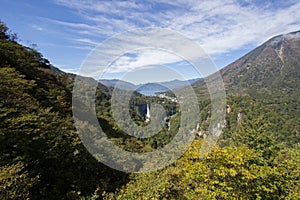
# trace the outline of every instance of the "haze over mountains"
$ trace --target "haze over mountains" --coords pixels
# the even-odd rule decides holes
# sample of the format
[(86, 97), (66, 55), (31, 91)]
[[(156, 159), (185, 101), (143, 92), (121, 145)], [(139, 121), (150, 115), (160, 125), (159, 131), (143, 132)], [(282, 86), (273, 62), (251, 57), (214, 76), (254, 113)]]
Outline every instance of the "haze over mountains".
[(116, 87), (119, 89), (127, 90), (131, 90), (135, 91), (135, 90), (140, 93), (147, 96), (155, 96), (156, 93), (163, 92), (174, 89), (182, 88), (188, 85), (196, 82), (202, 79), (200, 78), (196, 79), (192, 79), (185, 81), (179, 80), (175, 80), (163, 82), (156, 82), (141, 84), (136, 85), (126, 81), (115, 79), (100, 79), (99, 82), (108, 87)]

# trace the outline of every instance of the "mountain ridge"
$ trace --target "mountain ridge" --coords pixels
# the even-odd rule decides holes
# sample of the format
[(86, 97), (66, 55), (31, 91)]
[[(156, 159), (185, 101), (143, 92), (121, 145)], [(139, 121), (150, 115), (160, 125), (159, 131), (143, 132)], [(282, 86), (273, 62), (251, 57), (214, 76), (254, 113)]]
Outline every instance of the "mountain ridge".
[[(273, 37), (237, 60), (219, 71), (222, 76), (227, 96), (227, 112), (226, 127), (222, 136), (227, 139), (232, 137), (232, 133), (240, 126), (238, 120), (244, 119), (250, 123), (257, 118), (264, 122), (259, 125), (272, 124), (273, 128), (271, 129), (269, 134), (273, 134), (276, 142), (283, 142), (290, 145), (299, 143), (300, 139), (300, 72), (300, 30), (294, 32)], [(192, 85), (200, 100), (209, 101), (210, 96), (204, 80), (196, 82)], [(209, 120), (205, 119), (206, 123), (202, 123), (201, 125), (209, 124)], [(215, 75), (207, 76), (207, 80)], [(208, 108), (206, 112), (210, 112)]]
[[(224, 82), (225, 88), (228, 93), (238, 93), (253, 87), (258, 87), (270, 90), (272, 88), (281, 88), (285, 85), (291, 85), (291, 81), (287, 79), (290, 75), (295, 80), (299, 78), (300, 74), (299, 70), (300, 66), (298, 59), (300, 56), (300, 31), (295, 31), (291, 33), (275, 36), (265, 42), (243, 56), (225, 67), (219, 70)], [(201, 80), (194, 83), (193, 87), (199, 90), (205, 90), (205, 80)], [(284, 81), (288, 81), (285, 84)]]
[[(225, 199), (229, 197), (251, 199), (282, 199), (286, 198), (295, 199), (299, 196), (299, 144), (300, 138), (299, 105), (299, 47), (298, 36), (282, 40), (283, 48), (279, 41), (265, 44), (222, 71), (228, 92), (227, 99), (228, 106), (224, 130), (216, 147), (207, 157), (199, 160), (199, 150), (210, 120), (210, 100), (199, 101), (199, 128), (201, 132), (185, 155), (173, 164), (153, 173), (131, 175), (114, 170), (98, 162), (83, 145), (75, 128), (72, 113), (72, 91), (75, 75), (65, 73), (52, 66), (39, 52), (19, 44), (8, 35), (4, 24), (0, 24), (0, 120), (0, 199), (102, 199), (135, 199), (139, 197), (174, 199)], [(155, 103), (165, 104), (172, 116), (168, 124), (168, 130), (164, 128), (162, 134), (143, 140), (129, 136), (115, 125), (110, 108), (111, 89), (99, 83), (96, 92), (95, 109), (99, 123), (111, 141), (120, 147), (132, 152), (149, 152), (163, 147), (169, 143), (180, 127), (180, 116), (176, 110), (178, 104), (155, 97), (146, 97), (138, 94), (132, 101), (136, 104)], [(205, 85), (203, 80), (192, 85), (202, 89)], [(85, 116), (80, 128), (89, 129)], [(79, 105), (84, 115), (86, 110), (80, 106), (91, 103), (90, 99)], [(132, 119), (137, 113), (135, 107), (130, 108)], [(161, 160), (155, 156), (152, 160), (154, 166)], [(143, 167), (143, 163), (138, 162), (135, 167)], [(228, 87), (232, 85), (236, 87), (232, 90)], [(92, 78), (82, 77), (94, 82)], [(91, 88), (82, 88), (84, 92)], [(142, 121), (135, 121), (141, 125)]]
[(162, 82), (151, 82), (140, 84), (135, 84), (125, 81), (117, 79), (100, 79), (99, 82), (108, 87), (116, 87), (119, 89), (136, 91), (142, 94), (147, 95), (153, 96), (157, 93), (161, 92), (165, 92), (169, 90), (182, 88), (188, 85), (200, 80), (202, 78), (194, 78), (196, 79), (191, 79), (186, 81), (182, 80), (175, 79), (173, 80)]

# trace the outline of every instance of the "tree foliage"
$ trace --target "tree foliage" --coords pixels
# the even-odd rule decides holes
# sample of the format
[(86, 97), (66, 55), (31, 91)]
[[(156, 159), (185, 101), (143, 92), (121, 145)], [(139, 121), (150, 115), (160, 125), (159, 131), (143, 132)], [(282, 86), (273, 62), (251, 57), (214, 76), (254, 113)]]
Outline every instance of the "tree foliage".
[[(16, 43), (16, 35), (11, 33), (4, 23), (0, 21), (0, 199), (167, 199), (298, 199), (300, 195), (299, 114), (299, 100), (298, 85), (294, 84), (297, 74), (289, 81), (280, 83), (284, 85), (285, 90), (276, 89), (274, 93), (269, 91), (265, 94), (259, 88), (253, 87), (238, 94), (231, 93), (227, 99), (229, 109), (227, 114), (224, 130), (218, 143), (206, 157), (199, 159), (199, 150), (205, 137), (199, 136), (185, 154), (177, 161), (161, 170), (146, 174), (126, 174), (109, 168), (98, 162), (85, 149), (75, 129), (71, 111), (71, 94), (74, 76), (62, 72), (54, 67), (36, 50)], [(129, 112), (136, 125), (145, 126), (144, 112), (140, 105), (158, 103), (164, 106), (169, 124), (153, 137), (140, 139), (128, 136), (113, 120), (110, 105), (112, 89), (99, 84), (96, 93), (96, 110), (99, 123), (111, 141), (128, 151), (137, 152), (147, 152), (164, 147), (174, 136), (180, 127), (180, 108), (176, 103), (154, 97), (146, 97), (136, 93), (131, 98), (129, 104)], [(210, 122), (210, 104), (206, 93), (198, 89), (200, 113), (199, 131), (206, 133)], [(296, 60), (286, 63), (292, 66)], [(157, 164), (160, 160), (153, 160), (153, 165)]]

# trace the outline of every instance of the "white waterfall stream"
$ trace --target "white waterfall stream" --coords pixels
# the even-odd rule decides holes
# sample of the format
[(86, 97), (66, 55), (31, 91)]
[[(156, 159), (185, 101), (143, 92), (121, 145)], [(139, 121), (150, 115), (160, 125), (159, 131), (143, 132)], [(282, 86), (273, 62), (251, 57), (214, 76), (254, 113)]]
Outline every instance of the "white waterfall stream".
[(149, 122), (150, 121), (150, 117), (151, 117), (150, 115), (150, 111), (149, 104), (147, 104), (147, 108), (146, 117), (145, 115), (146, 120), (144, 121)]

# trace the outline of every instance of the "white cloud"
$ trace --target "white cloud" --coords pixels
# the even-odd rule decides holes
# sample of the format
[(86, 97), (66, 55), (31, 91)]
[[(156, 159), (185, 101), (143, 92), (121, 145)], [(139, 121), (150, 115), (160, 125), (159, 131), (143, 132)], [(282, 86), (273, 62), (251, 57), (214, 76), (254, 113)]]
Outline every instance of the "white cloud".
[[(45, 18), (41, 18), (45, 21), (49, 23), (50, 21), (50, 23), (58, 25), (66, 29), (72, 30), (71, 31), (75, 34), (80, 34), (80, 33), (84, 34), (93, 35), (97, 35), (101, 34), (102, 30), (102, 29), (97, 26), (91, 25), (84, 23), (79, 23), (69, 22), (58, 20), (51, 19)], [(82, 31), (83, 32), (78, 32), (78, 31)]]
[(100, 43), (95, 41), (94, 41), (88, 38), (77, 38), (72, 40), (74, 41), (90, 45), (95, 46), (96, 46)]
[(212, 73), (214, 69), (212, 69), (207, 65), (212, 65), (207, 61), (207, 57), (201, 48), (195, 43), (179, 34), (169, 30), (156, 28), (154, 29), (150, 28), (146, 29), (137, 29), (121, 34), (117, 35), (102, 43), (89, 54), (79, 74), (96, 78), (101, 76), (101, 73), (118, 73), (132, 71), (138, 68), (148, 68), (155, 65), (168, 65), (171, 63), (178, 63), (185, 60), (197, 66), (201, 64), (207, 68), (201, 70), (202, 75), (207, 75)]
[(223, 1), (218, 0), (214, 1), (202, 1), (179, 19), (175, 19), (171, 23), (172, 28), (181, 32), (191, 38), (199, 42), (206, 51), (210, 54), (215, 54), (226, 53), (232, 50), (236, 50), (248, 44), (258, 44), (275, 35), (284, 32), (294, 31), (296, 29), (300, 27), (300, 3), (294, 4), (293, 6), (280, 10), (267, 10), (263, 7), (253, 6), (243, 7), (235, 1)]
[(31, 27), (36, 30), (39, 31), (43, 31), (44, 29), (40, 26), (36, 25), (32, 25)]
[(108, 68), (107, 73), (116, 73), (120, 72), (129, 71), (140, 68), (148, 68), (152, 66), (150, 65), (163, 65), (176, 62), (178, 62), (182, 59), (177, 56), (164, 51), (162, 51), (147, 49), (149, 50), (138, 51), (140, 52), (135, 52), (135, 57), (130, 56), (126, 55), (122, 56), (118, 59)]
[[(141, 3), (141, 1), (114, 1), (78, 0), (56, 0), (56, 3), (77, 10), (79, 14), (86, 23), (71, 23), (54, 20), (51, 22), (67, 27), (76, 34), (79, 38), (72, 41), (94, 45), (98, 43), (86, 37), (89, 35), (99, 36), (99, 42), (103, 42), (103, 36), (108, 37), (121, 32), (134, 28), (152, 27), (154, 26), (168, 28), (177, 31), (199, 43), (203, 47), (206, 52), (214, 57), (235, 50), (242, 48), (250, 44), (253, 46), (257, 45), (277, 34), (290, 32), (299, 29), (300, 25), (300, 2), (294, 0), (282, 2), (282, 6), (271, 1), (261, 2), (261, 5), (257, 5), (250, 0), (226, 0), (208, 0), (196, 1), (190, 0), (186, 1), (176, 0), (171, 1), (163, 0), (156, 0), (146, 3)], [(139, 65), (151, 64), (152, 60), (156, 64), (170, 62), (177, 62), (178, 60), (164, 55), (159, 52), (146, 53), (139, 54), (137, 58), (124, 58), (117, 63), (116, 71), (131, 69)], [(85, 35), (85, 37), (80, 37), (80, 35)]]

